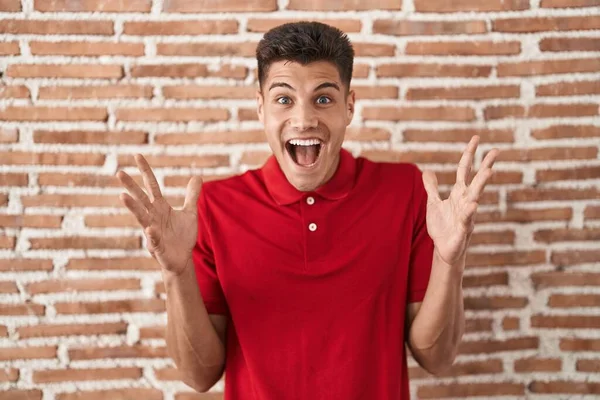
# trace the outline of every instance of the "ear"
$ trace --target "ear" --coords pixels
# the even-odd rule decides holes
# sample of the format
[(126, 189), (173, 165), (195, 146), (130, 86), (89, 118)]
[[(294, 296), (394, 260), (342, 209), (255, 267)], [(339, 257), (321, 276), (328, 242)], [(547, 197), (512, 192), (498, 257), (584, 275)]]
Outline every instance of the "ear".
[(349, 126), (352, 121), (355, 109), (355, 94), (354, 90), (350, 90), (347, 96), (346, 97), (346, 108), (347, 126), (348, 124)]
[(260, 89), (260, 87), (256, 92), (257, 107), (257, 111), (258, 117), (260, 122), (264, 124), (264, 101), (262, 93)]

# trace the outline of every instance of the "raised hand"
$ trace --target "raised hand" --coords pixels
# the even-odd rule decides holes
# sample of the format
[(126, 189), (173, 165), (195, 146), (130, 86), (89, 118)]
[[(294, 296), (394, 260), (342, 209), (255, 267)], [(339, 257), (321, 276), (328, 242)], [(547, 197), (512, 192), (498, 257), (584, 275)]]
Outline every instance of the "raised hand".
[(183, 210), (174, 210), (163, 197), (158, 183), (154, 174), (145, 158), (139, 154), (134, 158), (141, 173), (145, 187), (151, 198), (146, 194), (128, 174), (123, 171), (116, 172), (117, 177), (129, 193), (122, 193), (120, 199), (133, 214), (142, 227), (147, 240), (147, 248), (151, 254), (161, 265), (165, 269), (176, 274), (182, 272), (191, 259), (192, 253), (197, 237), (198, 224), (197, 217), (197, 204), (202, 184), (201, 179), (196, 177), (189, 180)]
[(476, 150), (479, 142), (479, 136), (474, 136), (469, 143), (459, 163), (455, 184), (448, 199), (442, 200), (439, 193), (437, 179), (434, 172), (429, 171), (423, 172), (423, 182), (428, 195), (426, 223), (428, 232), (434, 243), (436, 252), (446, 264), (453, 265), (458, 264), (466, 252), (474, 226), (475, 215), (477, 210), (480, 197), (488, 181), (492, 175), (492, 167), (499, 152), (496, 148), (491, 150), (484, 159), (478, 172), (469, 185), (467, 183)]

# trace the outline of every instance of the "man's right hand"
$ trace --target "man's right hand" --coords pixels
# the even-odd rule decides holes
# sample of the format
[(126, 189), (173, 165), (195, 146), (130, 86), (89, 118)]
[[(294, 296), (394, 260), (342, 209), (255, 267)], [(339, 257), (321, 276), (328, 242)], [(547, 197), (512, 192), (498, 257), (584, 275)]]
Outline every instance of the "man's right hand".
[(163, 269), (179, 275), (191, 261), (193, 248), (197, 239), (198, 223), (197, 203), (203, 181), (198, 177), (191, 178), (188, 184), (183, 209), (175, 211), (162, 196), (160, 188), (155, 176), (148, 163), (142, 155), (138, 154), (134, 157), (141, 174), (147, 191), (150, 195), (150, 198), (128, 174), (123, 171), (116, 172), (117, 177), (129, 193), (122, 193), (120, 199), (133, 214), (142, 227), (147, 240), (147, 247), (151, 255), (159, 262)]

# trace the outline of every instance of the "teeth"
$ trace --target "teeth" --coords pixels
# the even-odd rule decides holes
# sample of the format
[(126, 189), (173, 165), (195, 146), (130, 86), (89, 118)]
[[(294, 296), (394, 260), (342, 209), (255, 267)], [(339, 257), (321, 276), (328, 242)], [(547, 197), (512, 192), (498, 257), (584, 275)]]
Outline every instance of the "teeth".
[(302, 140), (300, 139), (293, 139), (289, 141), (290, 144), (298, 146), (305, 146), (320, 145), (321, 142), (319, 140), (315, 139)]

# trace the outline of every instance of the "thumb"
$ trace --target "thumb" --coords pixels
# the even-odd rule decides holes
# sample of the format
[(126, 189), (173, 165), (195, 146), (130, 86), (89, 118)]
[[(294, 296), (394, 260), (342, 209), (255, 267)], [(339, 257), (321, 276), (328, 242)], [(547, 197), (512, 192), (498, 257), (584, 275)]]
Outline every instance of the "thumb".
[(203, 182), (200, 177), (192, 177), (188, 183), (186, 191), (185, 201), (184, 202), (183, 209), (186, 211), (197, 212), (197, 204)]
[(428, 196), (428, 201), (441, 201), (441, 198), (439, 194), (437, 177), (433, 171), (425, 171), (422, 175), (423, 184)]

